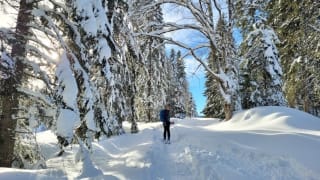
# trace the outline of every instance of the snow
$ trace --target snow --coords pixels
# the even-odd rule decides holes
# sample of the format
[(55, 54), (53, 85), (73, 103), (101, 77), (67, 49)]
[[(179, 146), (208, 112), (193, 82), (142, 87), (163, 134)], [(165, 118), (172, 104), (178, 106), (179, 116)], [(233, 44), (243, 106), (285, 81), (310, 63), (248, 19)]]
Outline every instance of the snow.
[[(176, 122), (171, 129), (171, 144), (163, 144), (162, 139), (162, 126), (160, 122), (152, 123), (138, 123), (140, 132), (136, 134), (125, 134), (94, 142), (92, 150), (82, 153), (92, 153), (90, 157), (85, 155), (81, 162), (75, 161), (75, 155), (80, 149), (78, 145), (67, 147), (63, 156), (57, 158), (54, 153), (59, 151), (56, 145), (56, 139), (53, 133), (49, 131), (39, 132), (37, 137), (47, 162), (48, 169), (38, 170), (23, 170), (7, 168), (0, 168), (0, 179), (85, 179), (131, 179), (135, 180), (164, 179), (183, 179), (187, 180), (198, 179), (275, 179), (320, 179), (320, 157), (319, 153), (320, 145), (320, 119), (311, 115), (297, 110), (284, 107), (259, 107), (254, 109), (237, 112), (230, 121), (221, 122), (217, 119), (196, 118), (188, 119), (172, 119)], [(130, 124), (126, 122), (123, 125), (129, 133)]]
[(83, 0), (77, 0), (73, 3), (76, 9), (76, 14), (80, 17), (81, 17), (80, 21), (82, 21), (80, 23), (82, 27), (87, 34), (88, 36), (92, 36), (92, 37), (96, 36), (100, 32), (106, 32), (106, 35), (108, 35), (108, 31), (107, 30), (106, 25), (110, 25), (108, 23), (107, 15), (106, 17), (105, 9), (101, 8), (103, 7), (101, 0), (96, 0), (88, 2), (89, 1)]
[(57, 119), (57, 134), (63, 137), (67, 138), (68, 142), (71, 142), (71, 140), (73, 136), (73, 130), (77, 128), (76, 127), (80, 126), (79, 115), (73, 111), (68, 109), (61, 109), (59, 115)]
[(56, 75), (58, 78), (58, 83), (61, 84), (62, 89), (61, 87), (59, 94), (61, 94), (64, 105), (65, 104), (66, 108), (61, 108), (57, 119), (57, 134), (61, 136), (66, 138), (70, 142), (73, 136), (73, 130), (80, 125), (79, 113), (77, 105), (77, 101), (78, 89), (76, 81), (72, 71), (70, 68), (70, 63), (65, 52), (61, 57), (61, 61), (58, 66), (56, 73)]
[(56, 77), (60, 78), (59, 79), (59, 82), (63, 88), (62, 99), (63, 97), (63, 102), (65, 102), (66, 106), (71, 108), (74, 109), (77, 107), (77, 101), (78, 87), (75, 78), (71, 69), (70, 68), (70, 63), (65, 51), (61, 57), (61, 60), (56, 71)]
[(99, 48), (100, 52), (99, 63), (103, 64), (101, 63), (103, 63), (103, 59), (107, 60), (108, 59), (111, 57), (111, 50), (108, 43), (106, 39), (99, 39), (99, 44), (100, 50)]

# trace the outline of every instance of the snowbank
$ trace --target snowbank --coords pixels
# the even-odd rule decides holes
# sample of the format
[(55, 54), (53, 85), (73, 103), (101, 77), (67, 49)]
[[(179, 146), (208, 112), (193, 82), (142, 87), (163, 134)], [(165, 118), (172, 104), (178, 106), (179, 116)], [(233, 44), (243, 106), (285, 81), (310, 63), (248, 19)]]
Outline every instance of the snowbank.
[(282, 133), (300, 133), (320, 136), (320, 119), (307, 113), (294, 109), (285, 107), (273, 106), (269, 106), (267, 107), (259, 107), (247, 110), (242, 111), (235, 113), (232, 119), (228, 121), (215, 126), (207, 127), (208, 129), (212, 128), (216, 130), (231, 131), (237, 131), (242, 130), (246, 131), (251, 130), (255, 130), (278, 131)]

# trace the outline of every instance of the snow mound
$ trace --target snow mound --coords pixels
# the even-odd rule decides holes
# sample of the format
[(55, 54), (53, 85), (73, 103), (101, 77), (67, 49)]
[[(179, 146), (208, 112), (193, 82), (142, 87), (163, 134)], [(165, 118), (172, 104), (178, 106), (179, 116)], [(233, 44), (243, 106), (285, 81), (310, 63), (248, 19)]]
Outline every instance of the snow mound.
[(307, 113), (294, 109), (285, 107), (273, 106), (267, 106), (263, 107), (259, 107), (237, 112), (234, 115), (231, 120), (215, 125), (214, 129), (229, 130), (267, 130), (271, 131), (292, 132), (302, 133), (315, 135), (315, 134), (320, 136), (320, 119)]

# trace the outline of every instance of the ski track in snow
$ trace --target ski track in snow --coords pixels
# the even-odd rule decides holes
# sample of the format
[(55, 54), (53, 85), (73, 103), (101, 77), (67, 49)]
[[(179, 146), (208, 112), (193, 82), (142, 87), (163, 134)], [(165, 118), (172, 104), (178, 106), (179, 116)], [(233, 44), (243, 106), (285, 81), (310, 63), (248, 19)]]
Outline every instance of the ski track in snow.
[[(172, 139), (171, 144), (164, 144), (162, 141), (162, 130), (160, 126), (152, 130), (152, 143), (146, 154), (150, 168), (145, 170), (147, 175), (143, 179), (171, 179), (175, 180), (214, 179), (263, 179), (267, 180), (272, 179), (288, 179), (292, 180), (307, 179), (318, 179), (317, 175), (306, 169), (294, 160), (286, 157), (269, 155), (261, 152), (257, 152), (254, 148), (249, 148), (245, 146), (237, 144), (231, 141), (233, 146), (221, 144), (211, 150), (209, 150), (191, 143), (196, 141), (192, 135), (192, 130), (184, 130), (183, 127), (175, 126), (171, 129)], [(211, 131), (211, 137), (208, 133), (209, 141), (215, 138)], [(128, 176), (129, 179), (136, 179), (136, 178)], [(201, 137), (205, 137), (205, 135), (201, 135)], [(207, 122), (199, 122), (203, 123)]]

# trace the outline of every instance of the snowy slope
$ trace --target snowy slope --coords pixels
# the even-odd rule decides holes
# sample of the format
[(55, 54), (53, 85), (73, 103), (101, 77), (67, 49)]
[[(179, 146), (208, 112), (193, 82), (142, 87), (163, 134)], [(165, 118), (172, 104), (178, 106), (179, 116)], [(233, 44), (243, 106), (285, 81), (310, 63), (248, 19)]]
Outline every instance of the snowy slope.
[[(162, 144), (162, 128), (161, 123), (139, 124), (140, 134), (127, 134), (95, 142), (91, 158), (96, 167), (103, 172), (94, 174), (87, 171), (81, 176), (89, 175), (88, 179), (129, 179), (138, 180), (171, 179), (176, 180), (227, 179), (268, 179), (320, 179), (320, 119), (293, 109), (281, 107), (260, 107), (250, 110), (239, 112), (228, 122), (220, 122), (216, 119), (187, 119), (181, 120), (175, 119), (176, 124), (171, 127), (172, 139), (172, 144)], [(0, 179), (78, 179), (82, 167), (89, 167), (84, 164), (76, 163), (74, 154), (79, 150), (77, 146), (70, 147), (62, 158), (53, 156), (57, 151), (55, 144), (56, 140), (51, 132), (45, 131), (38, 135), (44, 154), (47, 158), (48, 170), (23, 170), (0, 168)], [(130, 127), (128, 123), (123, 125)]]

